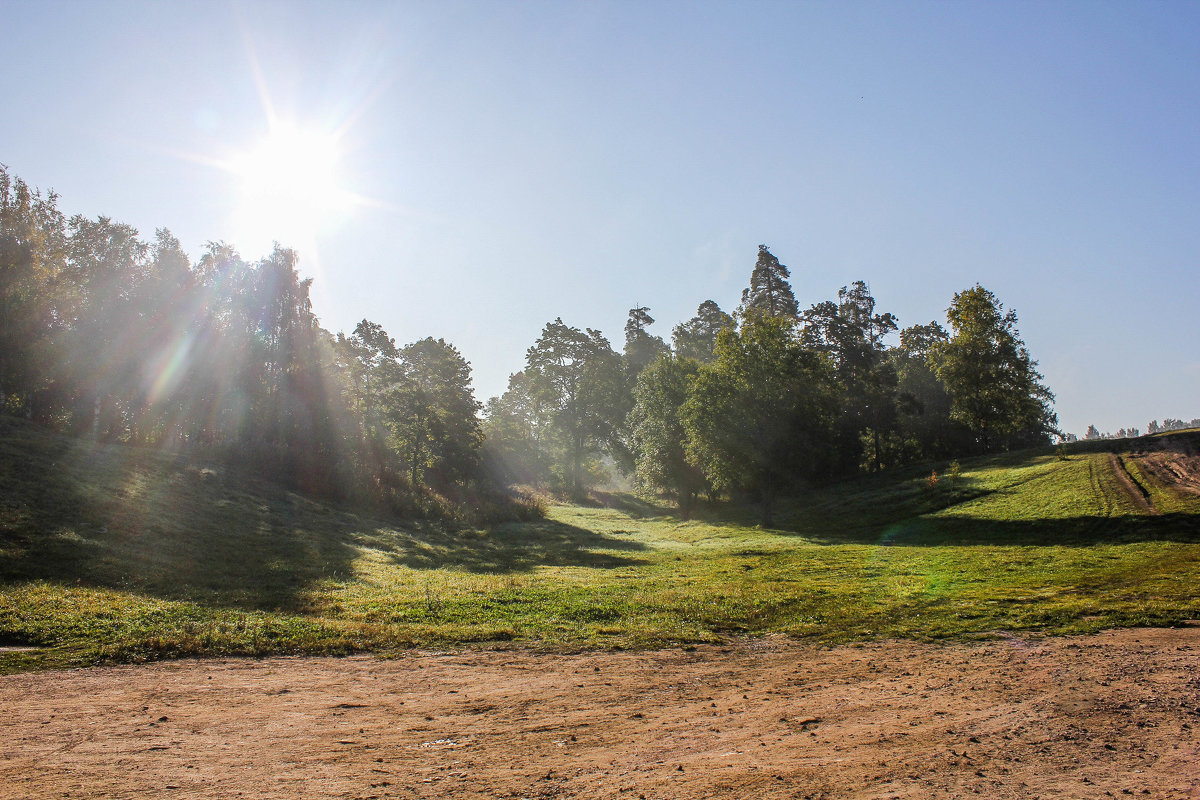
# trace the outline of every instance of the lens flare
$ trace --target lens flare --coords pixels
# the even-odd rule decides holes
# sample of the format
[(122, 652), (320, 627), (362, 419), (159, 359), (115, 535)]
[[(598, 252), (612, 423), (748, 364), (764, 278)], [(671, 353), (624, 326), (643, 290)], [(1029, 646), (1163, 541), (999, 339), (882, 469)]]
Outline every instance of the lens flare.
[(267, 253), (275, 241), (310, 252), (317, 233), (331, 230), (342, 222), (354, 204), (354, 196), (339, 185), (339, 164), (341, 156), (337, 138), (333, 135), (277, 124), (259, 143), (250, 150), (230, 160), (228, 167), (238, 180), (238, 200), (234, 214), (234, 237), (241, 249), (249, 253)]

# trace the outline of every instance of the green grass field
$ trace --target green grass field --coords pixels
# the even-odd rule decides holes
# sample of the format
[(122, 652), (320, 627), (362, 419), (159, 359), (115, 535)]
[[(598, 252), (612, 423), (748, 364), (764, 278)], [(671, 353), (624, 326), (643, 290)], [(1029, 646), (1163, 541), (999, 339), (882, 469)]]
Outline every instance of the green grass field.
[[(691, 521), (627, 495), (601, 496), (594, 506), (552, 505), (546, 520), (471, 531), (403, 523), (319, 503), (243, 474), (138, 449), (90, 444), (0, 419), (0, 646), (36, 648), (0, 654), (0, 671), (193, 656), (374, 652), (483, 643), (552, 648), (629, 648), (716, 641), (731, 635), (781, 633), (833, 643), (887, 637), (932, 639), (992, 636), (1002, 631), (1085, 632), (1113, 626), (1168, 625), (1200, 617), (1200, 497), (1160, 480), (1133, 455), (1109, 452), (1123, 443), (1079, 444), (1063, 460), (1049, 449), (963, 462), (957, 478), (942, 464), (869, 478), (798, 498), (777, 515), (778, 528), (758, 528), (752, 512), (718, 507)], [(1200, 435), (1174, 434), (1194, 452)], [(935, 466), (941, 477), (932, 487), (927, 477)]]

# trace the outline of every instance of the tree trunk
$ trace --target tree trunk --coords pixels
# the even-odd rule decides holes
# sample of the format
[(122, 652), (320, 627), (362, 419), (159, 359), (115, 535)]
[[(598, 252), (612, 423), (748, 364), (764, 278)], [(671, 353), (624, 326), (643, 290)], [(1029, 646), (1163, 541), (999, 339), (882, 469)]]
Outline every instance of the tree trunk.
[(101, 398), (96, 396), (93, 403), (92, 417), (91, 436), (92, 440), (98, 440), (99, 436), (101, 409)]
[(691, 510), (693, 499), (693, 493), (686, 487), (681, 489), (679, 496), (679, 506), (681, 517), (685, 520), (690, 519)]
[(415, 416), (414, 432), (412, 450), (412, 457), (410, 477), (410, 481), (413, 487), (418, 486), (418, 468), (421, 450), (420, 444), (421, 428), (421, 415), (419, 409)]
[(576, 433), (573, 437), (572, 476), (572, 489), (573, 495), (577, 498), (582, 497), (582, 454), (583, 446), (582, 435)]

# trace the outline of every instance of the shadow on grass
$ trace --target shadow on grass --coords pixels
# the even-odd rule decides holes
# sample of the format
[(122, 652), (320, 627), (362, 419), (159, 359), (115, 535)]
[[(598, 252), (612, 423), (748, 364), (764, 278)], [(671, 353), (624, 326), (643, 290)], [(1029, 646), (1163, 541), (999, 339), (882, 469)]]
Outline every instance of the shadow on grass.
[(432, 526), (399, 530), (383, 530), (373, 535), (356, 537), (360, 544), (384, 552), (392, 563), (416, 569), (452, 568), (481, 573), (502, 573), (527, 571), (539, 566), (571, 566), (611, 569), (640, 563), (639, 559), (611, 551), (642, 552), (648, 550), (642, 543), (608, 536), (557, 521), (544, 520), (532, 523), (505, 523), (488, 531), (452, 530)]
[(937, 517), (920, 517), (900, 520), (884, 526), (841, 529), (814, 526), (810, 529), (791, 532), (817, 544), (872, 544), (887, 546), (1080, 546), (1160, 541), (1183, 543), (1200, 543), (1200, 516), (1189, 514), (1165, 514), (1157, 516), (1131, 515), (1108, 517), (1077, 517), (1037, 520), (1001, 520), (949, 515)]
[(383, 551), (392, 562), (419, 569), (449, 568), (478, 572), (523, 571), (541, 565), (612, 568), (637, 561), (620, 553), (644, 549), (638, 544), (552, 521), (501, 526), (487, 533), (449, 529), (433, 523), (402, 523), (319, 503), (276, 486), (152, 451), (113, 445), (99, 446), (8, 421), (0, 423), (0, 584), (38, 580), (120, 589), (173, 599), (247, 608), (293, 608), (302, 593), (323, 581), (352, 580), (354, 562), (366, 547)]
[[(943, 482), (933, 491), (925, 485), (925, 474), (914, 473), (905, 478), (892, 474), (870, 476), (826, 487), (797, 496), (776, 501), (771, 524), (762, 526), (761, 507), (755, 502), (697, 502), (686, 519), (673, 507), (644, 505), (654, 510), (653, 516), (664, 517), (678, 522), (693, 521), (715, 527), (753, 527), (788, 535), (806, 535), (815, 530), (859, 531), (874, 532), (896, 523), (945, 510), (953, 506), (988, 496), (996, 491), (969, 477)], [(632, 516), (652, 516), (648, 513), (636, 514), (625, 511)], [(626, 511), (614, 502), (610, 506)]]
[[(953, 514), (953, 507), (998, 493), (1010, 493), (1019, 489), (1018, 483), (992, 489), (969, 476), (943, 480), (931, 488), (927, 483), (928, 467), (924, 471), (910, 470), (906, 480), (896, 474), (864, 477), (779, 503), (772, 524), (761, 529), (781, 536), (800, 537), (815, 544), (875, 544), (889, 546), (968, 546), (972, 545), (1075, 546), (1156, 541), (1200, 543), (1200, 514), (1168, 513), (1154, 515), (1084, 516), (1023, 520), (992, 519)], [(759, 527), (759, 509), (754, 505), (726, 503), (696, 507), (690, 520), (716, 527)], [(1032, 451), (1022, 454), (1007, 454), (978, 463), (1018, 466), (1046, 452)], [(682, 521), (682, 517), (669, 508), (657, 508), (658, 515)]]
[(598, 508), (602, 507), (614, 509), (626, 514), (632, 518), (639, 519), (654, 517), (679, 517), (678, 509), (673, 506), (652, 502), (629, 493), (593, 490), (586, 501), (579, 502), (579, 505)]

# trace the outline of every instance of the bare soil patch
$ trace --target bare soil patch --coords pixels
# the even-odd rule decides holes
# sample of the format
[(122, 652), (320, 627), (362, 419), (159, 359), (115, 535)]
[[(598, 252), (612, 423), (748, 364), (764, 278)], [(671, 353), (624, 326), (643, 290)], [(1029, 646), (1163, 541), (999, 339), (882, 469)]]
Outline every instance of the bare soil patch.
[(369, 657), (194, 661), (0, 677), (3, 740), (0, 744), (0, 797), (505, 798), (1007, 798), (1200, 797), (1200, 628), (1131, 630), (1053, 639), (1013, 637), (985, 643), (941, 645), (888, 642), (828, 649), (778, 638), (690, 650), (552, 655), (516, 651), (417, 653), (388, 661)]
[(1159, 439), (1137, 440), (1144, 447), (1135, 455), (1142, 467), (1163, 485), (1172, 486), (1184, 493), (1196, 495), (1200, 495), (1200, 437), (1192, 435), (1178, 435)]
[(1200, 493), (1200, 456), (1168, 452), (1157, 452), (1143, 455), (1140, 460), (1149, 472), (1165, 485), (1174, 486), (1183, 492), (1195, 495)]

